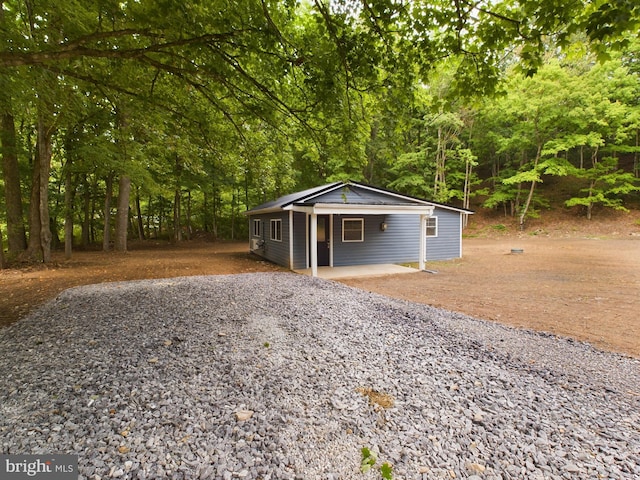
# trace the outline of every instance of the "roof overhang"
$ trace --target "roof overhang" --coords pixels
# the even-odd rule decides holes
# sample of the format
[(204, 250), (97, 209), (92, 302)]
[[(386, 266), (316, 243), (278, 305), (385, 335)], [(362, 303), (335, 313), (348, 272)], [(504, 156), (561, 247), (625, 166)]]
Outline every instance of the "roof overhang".
[(296, 205), (294, 204), (284, 207), (284, 210), (289, 210), (314, 214), (344, 214), (367, 215), (414, 214), (432, 216), (434, 209), (434, 205), (384, 205), (362, 204), (345, 204), (320, 203), (311, 205)]

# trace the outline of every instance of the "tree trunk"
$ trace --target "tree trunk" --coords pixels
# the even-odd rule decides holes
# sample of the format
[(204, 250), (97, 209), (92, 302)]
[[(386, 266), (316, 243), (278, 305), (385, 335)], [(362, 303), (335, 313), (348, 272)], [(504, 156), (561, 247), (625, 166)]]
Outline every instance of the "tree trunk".
[[(148, 199), (147, 209), (146, 222), (146, 227), (147, 235), (150, 239), (154, 236), (157, 238), (157, 232), (153, 235), (152, 236), (151, 229), (151, 220), (150, 220), (153, 214), (152, 203), (152, 196), (150, 195)], [(155, 230), (155, 221), (154, 223), (154, 232)]]
[(142, 217), (141, 209), (141, 205), (139, 192), (139, 188), (136, 188), (136, 198), (135, 196), (136, 210), (137, 224), (139, 240), (145, 240), (144, 225)]
[(5, 264), (4, 251), (3, 238), (2, 229), (0, 226), (0, 270), (5, 268)]
[(64, 226), (65, 234), (64, 233), (65, 240), (65, 258), (70, 259), (72, 255), (73, 241), (73, 190), (72, 183), (71, 162), (68, 158), (65, 170), (65, 191), (64, 195), (65, 211), (65, 228)]
[(119, 181), (118, 204), (116, 218), (116, 227), (115, 250), (121, 252), (127, 252), (127, 233), (129, 209), (129, 202), (131, 183), (130, 179), (127, 175), (122, 174)]
[(50, 165), (52, 150), (51, 142), (52, 128), (45, 126), (41, 117), (38, 121), (36, 149), (33, 167), (32, 185), (30, 211), (30, 231), (27, 255), (31, 258), (40, 260), (46, 263), (50, 261), (51, 236), (48, 203), (48, 189)]
[(110, 172), (105, 180), (106, 188), (105, 198), (104, 203), (104, 215), (103, 238), (103, 251), (109, 251), (111, 238), (110, 234), (111, 230), (110, 228), (111, 220), (111, 206), (113, 194), (113, 173)]
[(12, 114), (6, 112), (2, 117), (1, 139), (2, 147), (2, 161), (7, 219), (7, 231), (8, 249), (10, 253), (18, 253), (25, 250), (27, 247), (26, 235), (22, 213), (22, 200), (18, 162), (16, 146), (16, 138), (14, 118)]
[(157, 231), (156, 238), (158, 238), (162, 235), (162, 231), (163, 217), (164, 211), (162, 197), (158, 197), (158, 227)]
[[(465, 176), (463, 192), (463, 208), (469, 209), (470, 205), (470, 199), (471, 181), (473, 170), (473, 164), (471, 159), (467, 158), (465, 168)], [(464, 213), (463, 218), (463, 228), (466, 228), (468, 225), (468, 215)]]
[(85, 174), (82, 181), (83, 187), (83, 218), (81, 232), (81, 243), (84, 248), (88, 247), (90, 243), (91, 214), (91, 199), (89, 181), (88, 183), (87, 175)]
[(40, 238), (40, 212), (39, 208), (40, 202), (40, 159), (37, 151), (33, 153), (32, 176), (29, 210), (29, 233), (28, 246), (26, 254), (30, 259), (41, 259), (39, 252)]
[(636, 130), (635, 145), (636, 149), (634, 155), (634, 165), (633, 169), (635, 177), (640, 177), (640, 156), (639, 152), (640, 144), (640, 128)]
[(173, 222), (173, 241), (178, 242), (182, 240), (180, 220), (181, 214), (181, 193), (179, 187), (174, 194)]
[(51, 242), (52, 236), (50, 228), (49, 206), (48, 203), (48, 192), (50, 169), (52, 153), (52, 127), (45, 125), (44, 121), (41, 117), (38, 121), (38, 150), (40, 157), (40, 178), (39, 176), (40, 191), (39, 204), (41, 229), (40, 234), (40, 244), (42, 251), (42, 258), (44, 263), (50, 262), (51, 258)]
[[(531, 183), (528, 195), (520, 215), (519, 222), (520, 226), (520, 230), (524, 230), (524, 225), (526, 216), (532, 200), (535, 188), (537, 183), (534, 179)], [(541, 156), (542, 146), (540, 142), (538, 145), (536, 156), (534, 163), (533, 168), (536, 169)]]
[(191, 192), (189, 189), (188, 193), (187, 200), (186, 225), (186, 230), (187, 240), (191, 240), (192, 227), (191, 218)]

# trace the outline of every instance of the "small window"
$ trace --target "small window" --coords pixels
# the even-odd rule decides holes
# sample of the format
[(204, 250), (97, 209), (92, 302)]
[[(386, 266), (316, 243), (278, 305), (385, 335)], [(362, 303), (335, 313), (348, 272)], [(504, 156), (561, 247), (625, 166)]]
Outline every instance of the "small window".
[(271, 229), (270, 232), (270, 239), (274, 241), (282, 241), (282, 220), (280, 219), (272, 219), (270, 222)]
[(437, 237), (437, 217), (428, 217), (426, 220), (426, 236), (429, 237)]
[(342, 219), (342, 242), (364, 242), (364, 219), (360, 218), (356, 219)]
[(256, 237), (261, 237), (261, 220), (257, 219), (254, 219), (253, 222), (253, 236)]

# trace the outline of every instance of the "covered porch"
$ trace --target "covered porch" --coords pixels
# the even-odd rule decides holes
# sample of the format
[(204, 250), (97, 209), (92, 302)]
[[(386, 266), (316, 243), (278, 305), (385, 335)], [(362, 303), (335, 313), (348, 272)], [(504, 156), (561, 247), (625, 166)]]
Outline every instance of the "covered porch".
[[(406, 215), (419, 217), (418, 228), (415, 233), (415, 245), (419, 247), (419, 269), (424, 271), (425, 263), (426, 237), (424, 233), (426, 229), (426, 221), (433, 213), (433, 205), (415, 204), (351, 204), (323, 203), (319, 202), (314, 204), (291, 204), (283, 209), (289, 211), (291, 225), (293, 222), (293, 212), (305, 214), (305, 229), (306, 237), (304, 241), (308, 268), (299, 270), (293, 269), (293, 252), (295, 240), (292, 238), (289, 245), (292, 270), (307, 272), (313, 277), (334, 278), (325, 275), (354, 276), (341, 273), (350, 270), (336, 271), (336, 268), (352, 268), (351, 272), (366, 272), (368, 268), (370, 273), (359, 273), (363, 275), (372, 275), (371, 271), (377, 270), (385, 272), (398, 267), (399, 273), (403, 273), (403, 267), (393, 264), (372, 264), (335, 267), (334, 262), (334, 230), (334, 217), (346, 215), (350, 218), (354, 216), (368, 217), (377, 216)], [(324, 242), (326, 244), (327, 256), (326, 264), (319, 264), (319, 250)], [(328, 220), (327, 225), (319, 226), (318, 220), (325, 216)], [(361, 245), (367, 245), (363, 238)], [(322, 268), (325, 276), (319, 274)], [(323, 238), (319, 238), (321, 232)]]
[(377, 276), (410, 273), (415, 273), (421, 270), (396, 264), (378, 264), (376, 265), (366, 265), (344, 266), (339, 267), (321, 266), (317, 267), (317, 274), (313, 275), (312, 268), (293, 270), (297, 273), (313, 276), (325, 279), (334, 279), (354, 277), (365, 276)]

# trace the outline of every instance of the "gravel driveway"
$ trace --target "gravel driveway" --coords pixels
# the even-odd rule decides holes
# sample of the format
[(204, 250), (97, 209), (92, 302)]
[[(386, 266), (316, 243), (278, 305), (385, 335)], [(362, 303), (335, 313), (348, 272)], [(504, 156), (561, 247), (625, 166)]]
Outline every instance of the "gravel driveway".
[[(29, 317), (0, 331), (0, 448), (3, 454), (38, 453), (78, 453), (81, 478), (381, 479), (380, 465), (392, 464), (394, 479), (535, 479), (640, 479), (640, 360), (598, 351), (586, 344), (537, 333), (513, 329), (442, 310), (367, 293), (336, 283), (288, 273), (262, 273), (241, 275), (188, 277), (95, 285), (69, 289)], [(360, 472), (363, 446), (376, 453), (376, 466), (366, 474)]]

